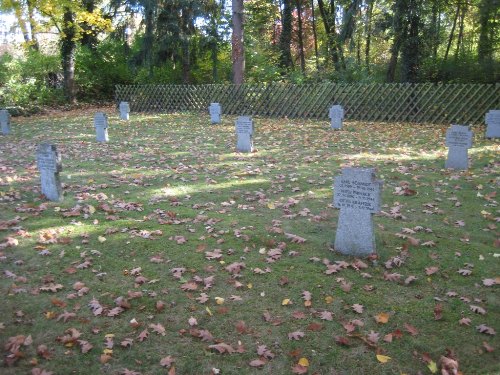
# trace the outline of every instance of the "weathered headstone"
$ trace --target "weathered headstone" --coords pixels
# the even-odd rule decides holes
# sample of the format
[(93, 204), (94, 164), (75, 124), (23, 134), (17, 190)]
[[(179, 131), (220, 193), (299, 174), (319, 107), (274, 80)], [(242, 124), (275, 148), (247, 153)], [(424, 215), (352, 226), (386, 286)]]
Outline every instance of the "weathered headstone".
[(468, 169), (468, 149), (472, 147), (473, 133), (468, 126), (462, 125), (453, 125), (446, 131), (446, 146), (448, 146), (448, 156), (444, 167), (460, 170), (464, 170)]
[(120, 114), (120, 119), (123, 120), (129, 120), (130, 107), (128, 102), (120, 102), (119, 108)]
[(211, 103), (209, 107), (209, 111), (211, 118), (211, 123), (213, 124), (217, 124), (221, 122), (221, 107), (219, 103)]
[(50, 201), (58, 201), (62, 200), (62, 187), (59, 176), (59, 172), (62, 170), (61, 157), (55, 145), (47, 143), (43, 143), (38, 145), (36, 156), (38, 169), (39, 169), (41, 181), (41, 191)]
[(253, 122), (251, 118), (247, 116), (239, 116), (236, 122), (237, 145), (236, 148), (238, 152), (244, 152), (248, 153), (253, 151)]
[(485, 122), (487, 126), (485, 137), (488, 138), (500, 138), (500, 110), (491, 110), (486, 114), (485, 121)]
[(382, 180), (375, 180), (375, 170), (372, 168), (342, 168), (342, 174), (334, 178), (334, 206), (340, 209), (338, 223), (334, 245), (334, 249), (345, 255), (361, 256), (370, 254), (376, 252), (372, 215), (380, 211), (380, 207)]
[(334, 105), (330, 108), (329, 113), (329, 117), (331, 120), (331, 128), (334, 129), (342, 129), (343, 122), (344, 116), (344, 111), (342, 106), (338, 105)]
[(3, 135), (7, 135), (10, 134), (10, 113), (6, 110), (0, 110), (0, 122), (1, 130)]
[(94, 117), (94, 124), (96, 131), (96, 140), (99, 142), (107, 142), (109, 141), (108, 132), (107, 130), (108, 126), (107, 116), (105, 113), (101, 112), (97, 112)]

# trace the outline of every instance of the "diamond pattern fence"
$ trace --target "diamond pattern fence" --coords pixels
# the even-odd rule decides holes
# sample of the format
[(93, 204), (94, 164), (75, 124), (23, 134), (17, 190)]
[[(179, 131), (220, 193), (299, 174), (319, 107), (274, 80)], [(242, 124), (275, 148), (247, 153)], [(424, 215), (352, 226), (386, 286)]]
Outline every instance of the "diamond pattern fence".
[(484, 123), (484, 115), (491, 109), (500, 109), (500, 84), (387, 84), (379, 83), (367, 84), (329, 83), (300, 85), (277, 83), (263, 84), (223, 85), (216, 84), (198, 85), (116, 85), (115, 97), (117, 102), (128, 101), (132, 112), (208, 111), (209, 103), (216, 102), (221, 104), (223, 114), (274, 117), (328, 119), (328, 108), (334, 104), (343, 105), (346, 119), (367, 121), (457, 124), (473, 124)]

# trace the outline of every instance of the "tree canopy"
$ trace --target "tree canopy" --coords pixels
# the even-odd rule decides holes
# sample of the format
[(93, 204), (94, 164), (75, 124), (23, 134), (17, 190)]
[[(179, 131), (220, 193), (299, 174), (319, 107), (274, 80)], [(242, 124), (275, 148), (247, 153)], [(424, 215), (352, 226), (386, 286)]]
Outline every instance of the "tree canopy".
[[(115, 83), (230, 83), (283, 81), (296, 83), (321, 81), (364, 82), (499, 82), (500, 0), (207, 0), (43, 0), (0, 0), (1, 11), (15, 16), (24, 41), (25, 59), (36, 54), (60, 56), (61, 66), (52, 66), (49, 73), (60, 74), (66, 100), (95, 96), (110, 97)], [(56, 49), (46, 47), (46, 33), (56, 33), (59, 42)], [(0, 64), (7, 64), (5, 54), (0, 60)], [(99, 67), (98, 73), (91, 67)]]

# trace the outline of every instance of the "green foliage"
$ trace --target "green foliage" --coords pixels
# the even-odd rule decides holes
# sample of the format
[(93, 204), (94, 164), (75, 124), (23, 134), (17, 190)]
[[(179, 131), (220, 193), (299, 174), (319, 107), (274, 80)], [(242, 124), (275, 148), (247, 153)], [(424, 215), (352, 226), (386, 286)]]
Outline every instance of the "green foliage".
[(0, 59), (0, 106), (11, 107), (18, 107), (23, 111), (31, 111), (38, 106), (45, 105), (52, 105), (62, 102), (61, 89), (50, 87), (49, 82), (50, 75), (56, 75), (60, 70), (59, 61), (57, 56), (48, 56), (36, 51), (29, 51), (24, 58), (14, 58), (9, 55), (3, 55)]
[(117, 83), (121, 83), (128, 84), (133, 82), (133, 77), (125, 56), (123, 43), (108, 39), (99, 44), (95, 52), (86, 47), (80, 47), (77, 52), (77, 63), (75, 73), (75, 79), (79, 92), (79, 98), (85, 100), (100, 100), (113, 98), (114, 92), (114, 88)]

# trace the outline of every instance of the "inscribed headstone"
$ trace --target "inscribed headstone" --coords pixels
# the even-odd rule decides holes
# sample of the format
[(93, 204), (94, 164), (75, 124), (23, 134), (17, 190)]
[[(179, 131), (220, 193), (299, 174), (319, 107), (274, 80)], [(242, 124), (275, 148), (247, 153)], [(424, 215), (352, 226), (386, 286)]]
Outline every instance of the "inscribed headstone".
[(10, 132), (10, 113), (6, 110), (0, 110), (0, 122), (1, 130), (3, 135), (8, 135)]
[(239, 116), (236, 122), (237, 145), (236, 147), (237, 151), (242, 152), (253, 152), (253, 122), (251, 118), (247, 116)]
[(221, 122), (221, 107), (219, 103), (211, 103), (209, 107), (209, 111), (211, 118), (211, 123), (213, 124), (217, 124)]
[(468, 126), (460, 125), (453, 125), (446, 131), (446, 145), (449, 149), (445, 167), (460, 170), (464, 170), (468, 169), (468, 149), (472, 147), (473, 133)]
[(46, 143), (43, 143), (38, 146), (36, 156), (38, 168), (40, 172), (41, 184), (41, 191), (50, 201), (58, 201), (62, 200), (62, 187), (59, 176), (59, 172), (62, 170), (61, 157), (55, 145)]
[(375, 240), (372, 215), (380, 211), (380, 207), (382, 180), (375, 180), (375, 170), (372, 168), (342, 168), (342, 174), (334, 178), (334, 206), (340, 209), (338, 223), (334, 245), (334, 249), (345, 255), (361, 256), (370, 254), (375, 252)]
[(344, 111), (342, 106), (338, 105), (334, 105), (330, 108), (329, 113), (329, 117), (331, 120), (331, 128), (334, 129), (342, 129), (343, 122), (344, 116)]
[(488, 138), (500, 138), (500, 110), (490, 110), (486, 115), (485, 122), (487, 126), (485, 137)]
[(107, 130), (108, 126), (107, 116), (105, 113), (101, 112), (97, 112), (94, 117), (94, 124), (96, 131), (96, 140), (99, 142), (107, 142), (109, 141), (108, 132)]
[(123, 120), (129, 120), (129, 117), (130, 107), (128, 102), (121, 102), (119, 106), (120, 114), (120, 119)]

